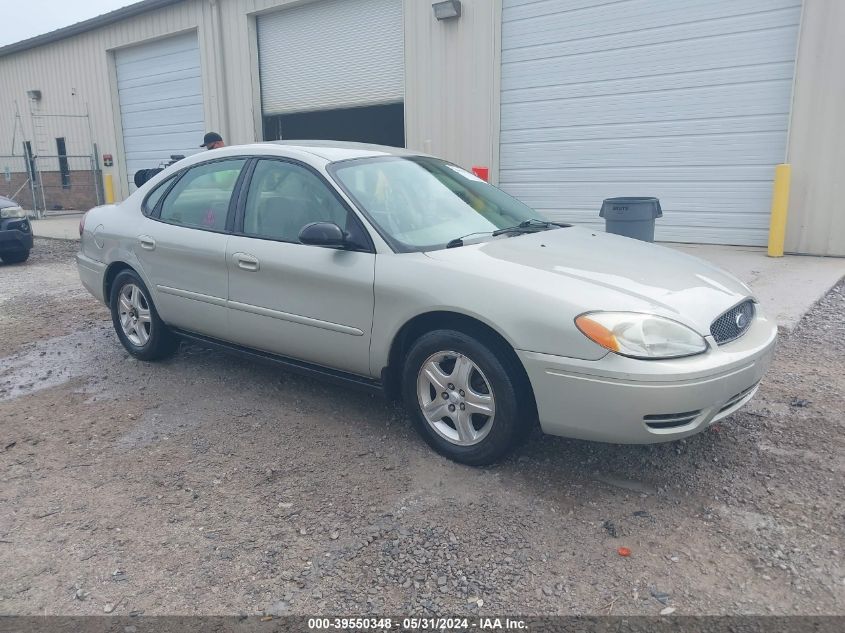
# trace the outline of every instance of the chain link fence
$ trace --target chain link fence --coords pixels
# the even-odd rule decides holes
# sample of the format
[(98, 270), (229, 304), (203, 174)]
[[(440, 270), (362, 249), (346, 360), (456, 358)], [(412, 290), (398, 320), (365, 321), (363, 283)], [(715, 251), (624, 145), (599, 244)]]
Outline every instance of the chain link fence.
[(101, 173), (92, 155), (40, 155), (29, 159), (25, 156), (0, 156), (0, 196), (11, 198), (40, 217), (51, 212), (70, 210), (85, 211), (102, 203), (103, 198)]

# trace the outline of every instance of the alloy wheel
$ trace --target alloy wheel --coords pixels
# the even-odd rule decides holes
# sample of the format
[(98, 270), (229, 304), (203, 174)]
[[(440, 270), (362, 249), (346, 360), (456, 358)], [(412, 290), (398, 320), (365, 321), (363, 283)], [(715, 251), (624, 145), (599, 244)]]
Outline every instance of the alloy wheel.
[(150, 304), (142, 289), (137, 285), (129, 283), (121, 288), (118, 300), (118, 309), (120, 325), (124, 334), (133, 345), (143, 347), (148, 342), (152, 332), (152, 325)]
[(476, 363), (465, 355), (454, 351), (441, 351), (430, 356), (422, 365), (418, 374), (417, 387), (418, 401), (424, 418), (436, 433), (451, 443), (460, 446), (471, 446), (481, 442), (489, 433), (495, 420), (495, 397), (490, 383)]

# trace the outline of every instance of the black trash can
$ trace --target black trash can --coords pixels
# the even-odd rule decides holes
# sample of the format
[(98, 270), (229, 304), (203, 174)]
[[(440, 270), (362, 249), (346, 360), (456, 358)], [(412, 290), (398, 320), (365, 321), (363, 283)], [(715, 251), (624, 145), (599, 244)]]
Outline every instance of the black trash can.
[(654, 235), (655, 219), (663, 216), (659, 200), (654, 197), (618, 197), (604, 200), (599, 216), (605, 218), (607, 232), (650, 242), (654, 242)]

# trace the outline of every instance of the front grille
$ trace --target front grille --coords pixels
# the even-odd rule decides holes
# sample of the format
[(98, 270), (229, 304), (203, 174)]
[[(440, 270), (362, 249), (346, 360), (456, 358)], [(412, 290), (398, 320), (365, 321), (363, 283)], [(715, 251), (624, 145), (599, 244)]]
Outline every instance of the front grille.
[(702, 410), (684, 412), (669, 414), (653, 414), (644, 416), (644, 421), (647, 426), (654, 429), (662, 429), (675, 428), (687, 425), (696, 419), (700, 414)]
[(737, 339), (745, 333), (753, 321), (755, 314), (755, 307), (753, 301), (747, 300), (730, 309), (715, 320), (711, 325), (710, 331), (716, 342), (720, 345)]

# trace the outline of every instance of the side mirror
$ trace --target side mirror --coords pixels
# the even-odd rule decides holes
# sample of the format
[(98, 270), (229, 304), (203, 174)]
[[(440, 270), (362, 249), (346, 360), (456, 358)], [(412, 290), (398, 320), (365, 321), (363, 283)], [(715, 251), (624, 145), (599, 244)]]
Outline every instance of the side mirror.
[(347, 245), (347, 237), (344, 231), (336, 224), (329, 222), (317, 222), (306, 225), (299, 233), (299, 240), (302, 244), (336, 248), (341, 248)]

